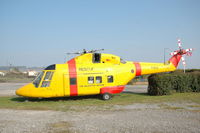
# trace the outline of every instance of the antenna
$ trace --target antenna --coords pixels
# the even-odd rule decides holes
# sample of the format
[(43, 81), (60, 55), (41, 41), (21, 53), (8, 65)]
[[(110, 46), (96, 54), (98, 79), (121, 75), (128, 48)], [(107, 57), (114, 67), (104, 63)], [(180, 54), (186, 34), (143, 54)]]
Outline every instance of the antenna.
[(166, 63), (165, 59), (166, 55), (165, 52), (166, 54), (166, 50), (171, 50), (168, 48), (164, 48), (164, 65)]

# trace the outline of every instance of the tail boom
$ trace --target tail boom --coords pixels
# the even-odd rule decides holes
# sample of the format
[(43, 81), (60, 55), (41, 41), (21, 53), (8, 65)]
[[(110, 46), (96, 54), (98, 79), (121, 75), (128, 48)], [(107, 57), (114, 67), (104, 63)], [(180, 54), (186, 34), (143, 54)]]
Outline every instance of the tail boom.
[(179, 50), (177, 50), (171, 53), (172, 57), (165, 63), (156, 63), (140, 62), (133, 62), (133, 63), (135, 66), (135, 76), (138, 76), (148, 74), (159, 73), (164, 72), (168, 72), (176, 70), (177, 67), (181, 59), (182, 61), (184, 66), (186, 65), (185, 60), (183, 56), (183, 55), (187, 54), (185, 55), (191, 56), (192, 52), (194, 49), (191, 48), (187, 49), (182, 49), (181, 42), (179, 38), (178, 42)]
[(168, 72), (176, 70), (176, 67), (171, 63), (166, 64), (164, 63), (156, 63), (140, 62), (133, 62), (133, 63), (135, 66), (136, 73), (135, 76), (137, 76), (149, 74), (159, 73), (164, 72)]
[(134, 76), (137, 76), (149, 74), (159, 73), (164, 72), (168, 72), (176, 70), (177, 67), (181, 59), (183, 53), (179, 53), (174, 55), (165, 63), (157, 63), (141, 62), (133, 62), (133, 64), (135, 65), (136, 75)]

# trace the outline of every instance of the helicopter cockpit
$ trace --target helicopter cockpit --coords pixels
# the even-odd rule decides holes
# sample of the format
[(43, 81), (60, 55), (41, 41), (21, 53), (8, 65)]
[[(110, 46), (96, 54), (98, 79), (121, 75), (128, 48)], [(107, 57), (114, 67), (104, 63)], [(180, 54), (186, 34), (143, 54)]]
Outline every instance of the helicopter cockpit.
[(51, 80), (54, 73), (53, 69), (54, 71), (55, 69), (55, 64), (51, 65), (44, 69), (45, 70), (47, 71), (42, 71), (35, 79), (33, 82), (33, 83), (36, 88), (41, 87), (49, 87), (50, 85)]

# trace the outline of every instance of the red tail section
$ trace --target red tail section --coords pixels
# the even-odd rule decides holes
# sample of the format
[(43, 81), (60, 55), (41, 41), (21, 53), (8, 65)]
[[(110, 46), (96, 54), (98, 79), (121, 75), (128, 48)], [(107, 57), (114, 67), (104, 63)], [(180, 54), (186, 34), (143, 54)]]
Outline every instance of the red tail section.
[(185, 65), (185, 61), (183, 57), (182, 57), (184, 54), (188, 55), (186, 54), (191, 53), (189, 52), (193, 50), (192, 49), (188, 49), (184, 50), (185, 49), (182, 49), (178, 50), (174, 52), (171, 53), (171, 55), (173, 55), (170, 59), (169, 61), (176, 67), (177, 67), (181, 59), (182, 58), (183, 64), (184, 65)]
[(182, 55), (180, 54), (175, 54), (177, 55), (173, 55), (169, 60), (175, 67), (177, 67), (181, 59)]
[(185, 54), (189, 56), (191, 56), (193, 49), (191, 48), (183, 50), (185, 49), (182, 49), (181, 42), (181, 41), (182, 40), (178, 39), (178, 44), (179, 50), (175, 51), (169, 54), (173, 55), (172, 56), (169, 61), (176, 67), (177, 67), (181, 59), (182, 59), (182, 62), (185, 68), (186, 63), (184, 57), (181, 57)]

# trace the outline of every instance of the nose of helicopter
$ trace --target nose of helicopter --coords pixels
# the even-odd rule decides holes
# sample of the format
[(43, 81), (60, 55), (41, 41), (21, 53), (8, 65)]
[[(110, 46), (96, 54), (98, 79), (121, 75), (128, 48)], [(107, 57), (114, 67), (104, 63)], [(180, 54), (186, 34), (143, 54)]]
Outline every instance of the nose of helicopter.
[(28, 84), (20, 88), (15, 91), (16, 95), (21, 96), (29, 97), (29, 93), (31, 88), (33, 88), (33, 84), (31, 83), (29, 84)]
[(24, 96), (24, 89), (22, 88), (18, 88), (20, 89), (17, 89), (15, 93), (16, 93), (16, 95), (20, 96)]
[(15, 95), (22, 96), (26, 96), (27, 88), (24, 87), (26, 86), (20, 88), (18, 89), (17, 89), (15, 93), (17, 94)]

